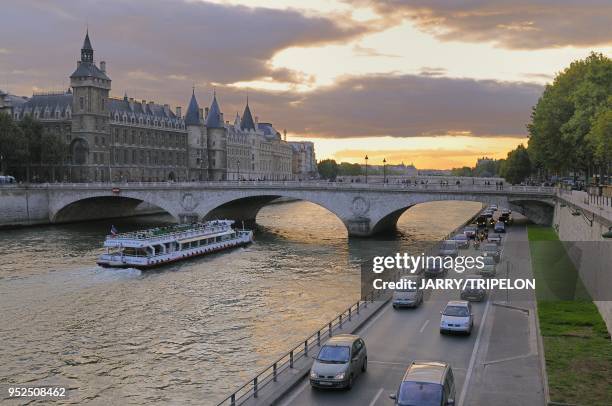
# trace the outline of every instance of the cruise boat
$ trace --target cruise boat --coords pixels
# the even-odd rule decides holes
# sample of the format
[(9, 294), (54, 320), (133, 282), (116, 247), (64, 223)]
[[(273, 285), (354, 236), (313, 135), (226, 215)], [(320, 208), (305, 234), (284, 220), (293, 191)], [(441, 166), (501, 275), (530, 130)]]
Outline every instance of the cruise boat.
[(175, 225), (125, 233), (116, 233), (116, 229), (112, 226), (111, 235), (107, 235), (104, 245), (107, 251), (98, 258), (97, 264), (103, 267), (132, 268), (144, 269), (158, 266), (168, 263), (224, 250), (252, 243), (253, 237), (253, 230), (233, 229), (233, 220), (216, 220), (202, 223)]

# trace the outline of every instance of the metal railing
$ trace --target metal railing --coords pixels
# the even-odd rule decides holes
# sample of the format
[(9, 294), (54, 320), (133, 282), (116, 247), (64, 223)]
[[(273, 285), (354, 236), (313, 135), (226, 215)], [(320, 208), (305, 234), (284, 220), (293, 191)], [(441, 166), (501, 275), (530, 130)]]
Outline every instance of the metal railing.
[(557, 188), (541, 186), (505, 186), (470, 184), (436, 184), (432, 183), (416, 184), (377, 184), (330, 182), (300, 181), (221, 181), (215, 182), (208, 181), (204, 182), (151, 182), (95, 183), (52, 183), (30, 184), (5, 184), (0, 187), (10, 189), (26, 188), (31, 189), (84, 189), (88, 190), (103, 189), (118, 189), (117, 194), (123, 189), (149, 189), (158, 188), (171, 189), (200, 188), (223, 189), (233, 188), (250, 189), (261, 189), (265, 188), (303, 190), (358, 190), (395, 192), (408, 191), (440, 191), (453, 193), (472, 192), (488, 192), (496, 194), (505, 194), (509, 193), (528, 194), (537, 193), (553, 195), (557, 192)]
[(277, 381), (279, 376), (284, 372), (294, 369), (296, 362), (302, 358), (307, 357), (310, 352), (321, 346), (325, 339), (333, 337), (338, 330), (342, 329), (343, 324), (350, 321), (359, 314), (364, 309), (377, 298), (383, 295), (384, 291), (380, 290), (372, 290), (365, 298), (361, 299), (353, 304), (347, 309), (312, 334), (248, 381), (219, 403), (218, 406), (228, 405), (229, 406), (236, 406), (243, 403), (252, 397), (257, 398), (263, 388), (272, 383)]

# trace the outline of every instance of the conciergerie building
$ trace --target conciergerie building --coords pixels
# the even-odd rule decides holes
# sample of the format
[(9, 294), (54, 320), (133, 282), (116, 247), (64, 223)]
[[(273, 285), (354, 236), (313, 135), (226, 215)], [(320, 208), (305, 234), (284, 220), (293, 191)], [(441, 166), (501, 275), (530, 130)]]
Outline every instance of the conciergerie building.
[(43, 167), (34, 170), (39, 180), (84, 182), (103, 181), (152, 181), (249, 180), (281, 180), (304, 179), (316, 176), (316, 163), (313, 144), (308, 142), (289, 143), (271, 124), (254, 118), (247, 100), (242, 117), (237, 113), (232, 123), (226, 121), (215, 93), (209, 108), (200, 109), (194, 90), (184, 116), (179, 106), (174, 111), (167, 105), (128, 97), (116, 98), (110, 96), (111, 80), (104, 60), (96, 64), (90, 39), (87, 32), (81, 51), (81, 57), (74, 72), (70, 76), (70, 90), (59, 93), (38, 93), (29, 98), (2, 94), (1, 107), (19, 121), (28, 114), (41, 122), (45, 131), (59, 134), (69, 147), (66, 162), (52, 169)]

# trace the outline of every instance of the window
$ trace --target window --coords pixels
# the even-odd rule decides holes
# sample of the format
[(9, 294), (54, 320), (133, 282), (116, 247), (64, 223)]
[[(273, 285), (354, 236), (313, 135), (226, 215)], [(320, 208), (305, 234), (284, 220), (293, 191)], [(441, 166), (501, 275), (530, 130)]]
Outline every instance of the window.
[(79, 97), (79, 106), (81, 111), (84, 110), (84, 97)]

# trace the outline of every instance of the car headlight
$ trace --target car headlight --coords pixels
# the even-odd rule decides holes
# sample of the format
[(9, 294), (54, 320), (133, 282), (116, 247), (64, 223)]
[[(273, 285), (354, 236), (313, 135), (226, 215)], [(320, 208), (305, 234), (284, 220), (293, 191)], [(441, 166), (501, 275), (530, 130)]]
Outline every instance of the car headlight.
[(338, 374), (333, 378), (341, 380), (345, 378), (345, 372), (343, 372)]
[(316, 373), (313, 371), (310, 372), (310, 377), (314, 379), (318, 377), (317, 373)]

